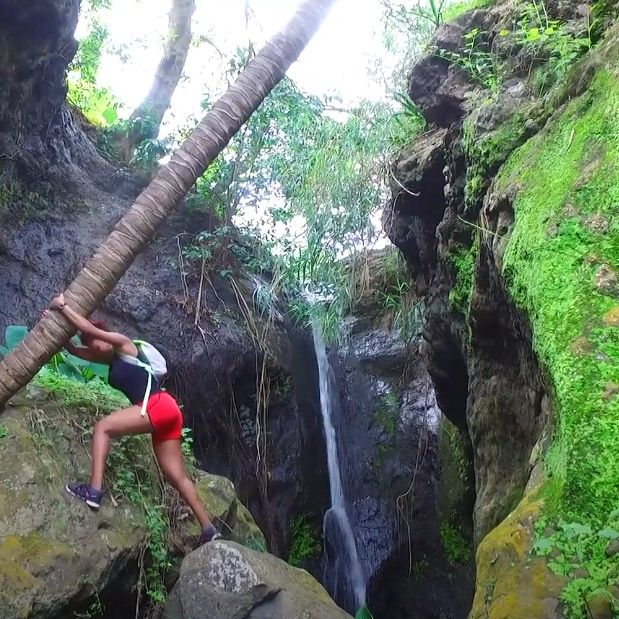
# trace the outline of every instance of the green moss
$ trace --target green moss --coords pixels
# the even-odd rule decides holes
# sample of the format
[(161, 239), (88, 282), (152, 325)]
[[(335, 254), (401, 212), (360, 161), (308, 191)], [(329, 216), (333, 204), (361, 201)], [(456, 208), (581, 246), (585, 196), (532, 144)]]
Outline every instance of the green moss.
[(487, 108), (494, 106), (494, 101), (489, 100), (478, 106), (477, 111), (467, 117), (463, 123), (462, 136), (462, 142), (467, 161), (465, 193), (465, 204), (467, 209), (475, 212), (481, 205), (481, 201), (489, 185), (489, 180), (494, 172), (502, 165), (513, 151), (527, 140), (526, 120), (538, 113), (536, 103), (520, 108), (492, 131), (479, 134), (476, 128), (480, 114), (487, 113)]
[(443, 21), (446, 22), (453, 21), (458, 17), (469, 11), (486, 7), (492, 4), (492, 0), (461, 0), (461, 1), (448, 4), (443, 11)]
[(567, 105), (540, 134), (516, 151), (501, 171), (496, 191), (508, 193), (517, 187), (514, 205), (516, 223), (503, 260), (503, 273), (513, 300), (527, 313), (533, 327), (534, 347), (552, 384), (556, 424), (551, 447), (546, 457), (545, 521), (561, 528), (561, 523), (579, 523), (581, 533), (570, 538), (569, 554), (579, 559), (563, 570), (555, 561), (554, 572), (573, 578), (561, 594), (569, 609), (568, 616), (578, 616), (588, 580), (574, 576), (575, 565), (595, 568), (597, 585), (616, 579), (617, 561), (604, 555), (606, 545), (598, 533), (611, 521), (619, 502), (619, 398), (607, 396), (608, 385), (619, 382), (619, 329), (606, 318), (619, 302), (596, 287), (596, 276), (602, 265), (619, 265), (619, 77), (606, 69), (599, 69), (587, 92)]
[[(595, 287), (595, 275), (599, 263), (619, 264), (619, 89), (616, 76), (601, 70), (587, 94), (572, 102), (543, 135), (521, 148), (509, 162), (500, 178), (500, 186), (518, 184), (521, 188), (515, 201), (516, 225), (504, 257), (504, 271), (513, 299), (528, 312), (533, 325), (535, 349), (547, 368), (555, 389), (555, 405), (559, 413), (549, 472), (555, 481), (561, 503), (580, 515), (594, 518), (607, 514), (617, 506), (616, 489), (619, 485), (619, 400), (605, 402), (602, 397), (605, 385), (619, 377), (619, 330), (604, 326), (603, 316), (618, 303)], [(607, 217), (610, 228), (608, 234), (602, 234), (586, 224), (589, 215)], [(590, 347), (589, 353), (574, 345), (583, 336)]]
[(6, 178), (0, 175), (0, 217), (9, 213), (19, 221), (23, 221), (29, 217), (40, 214), (47, 210), (52, 202), (49, 193), (43, 188), (39, 191), (34, 191), (29, 189), (18, 180), (11, 178)]
[(471, 517), (467, 511), (467, 505), (469, 488), (474, 482), (471, 475), (471, 463), (467, 455), (461, 433), (458, 428), (446, 419), (442, 419), (439, 434), (440, 489), (439, 496), (439, 512), (441, 521), (458, 521), (463, 523)]
[(290, 526), (291, 536), (290, 552), (289, 553), (288, 562), (291, 566), (300, 567), (309, 560), (318, 558), (322, 550), (322, 544), (319, 529), (305, 515), (298, 515), (292, 521)]
[(478, 245), (476, 242), (471, 249), (459, 248), (451, 257), (451, 263), (455, 273), (455, 282), (449, 294), (449, 300), (453, 308), (465, 315), (467, 314), (472, 294), (474, 279), (474, 268)]
[(95, 379), (85, 383), (78, 382), (47, 368), (45, 368), (38, 373), (33, 382), (34, 385), (42, 387), (46, 391), (51, 394), (67, 408), (86, 408), (95, 413), (100, 412), (106, 413), (117, 409), (126, 407), (130, 405), (126, 397), (119, 392), (100, 380)]
[[(395, 451), (395, 441), (400, 414), (400, 399), (397, 393), (391, 391), (382, 396), (372, 416), (373, 423), (379, 430), (381, 435), (377, 443), (371, 465), (375, 472), (380, 473), (383, 469), (385, 462)], [(391, 480), (385, 480), (389, 485)]]
[(383, 396), (373, 414), (373, 422), (385, 433), (390, 437), (394, 437), (396, 433), (400, 412), (400, 401), (399, 397), (396, 393), (390, 392)]
[(539, 516), (541, 505), (537, 492), (533, 492), (524, 498), (513, 512), (487, 535), (478, 546), (476, 554), (477, 573), (476, 578), (476, 591), (470, 615), (471, 619), (502, 619), (514, 617), (529, 618), (547, 616), (549, 603), (556, 599), (564, 583), (563, 579), (549, 571), (543, 558), (530, 556), (533, 537), (533, 524)]
[(450, 522), (446, 522), (442, 524), (440, 531), (443, 548), (448, 560), (452, 564), (461, 564), (472, 560), (473, 554), (473, 547), (471, 542), (467, 540), (460, 528)]

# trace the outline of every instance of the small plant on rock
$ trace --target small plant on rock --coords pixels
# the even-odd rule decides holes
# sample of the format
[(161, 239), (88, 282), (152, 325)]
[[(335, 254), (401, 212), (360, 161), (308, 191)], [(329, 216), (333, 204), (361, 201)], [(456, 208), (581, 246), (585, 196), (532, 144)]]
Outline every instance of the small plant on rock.
[(453, 51), (442, 49), (436, 50), (436, 55), (447, 60), (465, 71), (474, 82), (489, 90), (494, 94), (498, 93), (503, 79), (503, 66), (498, 56), (489, 50), (484, 40), (485, 33), (475, 28), (463, 36), (466, 45), (462, 51)]
[(301, 567), (308, 559), (315, 559), (319, 557), (322, 549), (322, 545), (320, 535), (315, 525), (311, 523), (307, 517), (301, 514), (295, 517), (292, 521), (290, 526), (291, 536), (291, 542), (288, 563), (296, 567)]
[[(568, 30), (565, 23), (559, 20), (551, 19), (543, 2), (532, 1), (526, 4), (522, 12), (515, 35), (516, 41), (521, 48), (529, 63), (528, 69), (529, 73), (536, 65), (543, 64), (534, 77), (541, 95), (547, 91), (549, 87), (564, 77), (577, 58), (591, 48), (590, 23), (586, 34), (581, 36)], [(509, 31), (501, 31), (502, 36), (508, 35)]]

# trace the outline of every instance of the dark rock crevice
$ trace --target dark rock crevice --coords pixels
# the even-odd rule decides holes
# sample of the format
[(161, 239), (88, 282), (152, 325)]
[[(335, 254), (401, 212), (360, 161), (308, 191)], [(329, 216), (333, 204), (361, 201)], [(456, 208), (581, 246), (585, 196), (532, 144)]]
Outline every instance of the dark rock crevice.
[[(405, 255), (418, 294), (425, 297), (424, 352), (441, 411), (465, 434), (465, 449), (473, 458), (475, 486), (474, 531), (477, 542), (506, 516), (520, 498), (531, 473), (531, 453), (548, 422), (547, 389), (539, 363), (533, 353), (529, 323), (507, 295), (501, 271), (502, 257), (515, 218), (507, 196), (485, 209), (481, 226), (489, 231), (488, 240), (479, 241), (476, 217), (492, 174), (514, 149), (539, 126), (504, 137), (505, 152), (497, 158), (484, 139), (504, 123), (508, 126), (518, 104), (530, 109), (523, 78), (506, 83), (491, 111), (473, 108), (478, 87), (464, 72), (431, 55), (420, 59), (412, 69), (409, 93), (428, 121), (438, 127), (418, 138), (392, 166), (396, 180), (392, 185), (393, 197), (383, 217), (385, 231)], [(511, 17), (510, 7), (496, 8), (472, 12), (438, 29), (434, 41), (436, 48), (452, 50), (463, 49), (463, 36), (475, 27), (491, 33)], [(470, 152), (485, 154), (485, 166), (471, 170)], [(473, 146), (464, 142), (472, 136)], [(453, 85), (446, 94), (446, 83)]]

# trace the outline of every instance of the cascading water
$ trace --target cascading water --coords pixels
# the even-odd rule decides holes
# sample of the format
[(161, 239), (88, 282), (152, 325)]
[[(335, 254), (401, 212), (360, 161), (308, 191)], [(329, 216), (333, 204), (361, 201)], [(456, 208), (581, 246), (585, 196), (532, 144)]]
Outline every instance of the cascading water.
[(353, 613), (366, 603), (366, 582), (359, 559), (353, 533), (346, 509), (339, 462), (336, 434), (333, 422), (333, 395), (331, 371), (325, 345), (318, 328), (314, 326), (313, 333), (315, 351), (318, 365), (321, 408), (326, 441), (331, 501), (331, 508), (326, 512), (323, 523), (323, 532), (326, 549), (325, 583), (340, 606)]

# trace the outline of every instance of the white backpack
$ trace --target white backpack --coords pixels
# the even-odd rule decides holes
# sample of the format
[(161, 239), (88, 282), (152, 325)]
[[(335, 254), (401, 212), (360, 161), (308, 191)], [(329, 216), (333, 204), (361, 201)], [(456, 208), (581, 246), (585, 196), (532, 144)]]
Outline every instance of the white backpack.
[(146, 416), (146, 409), (152, 386), (152, 376), (158, 382), (162, 380), (167, 373), (167, 366), (164, 356), (151, 344), (142, 340), (132, 340), (138, 349), (138, 353), (143, 359), (125, 355), (121, 355), (124, 360), (130, 363), (137, 365), (148, 372), (147, 386), (141, 408), (141, 416)]

